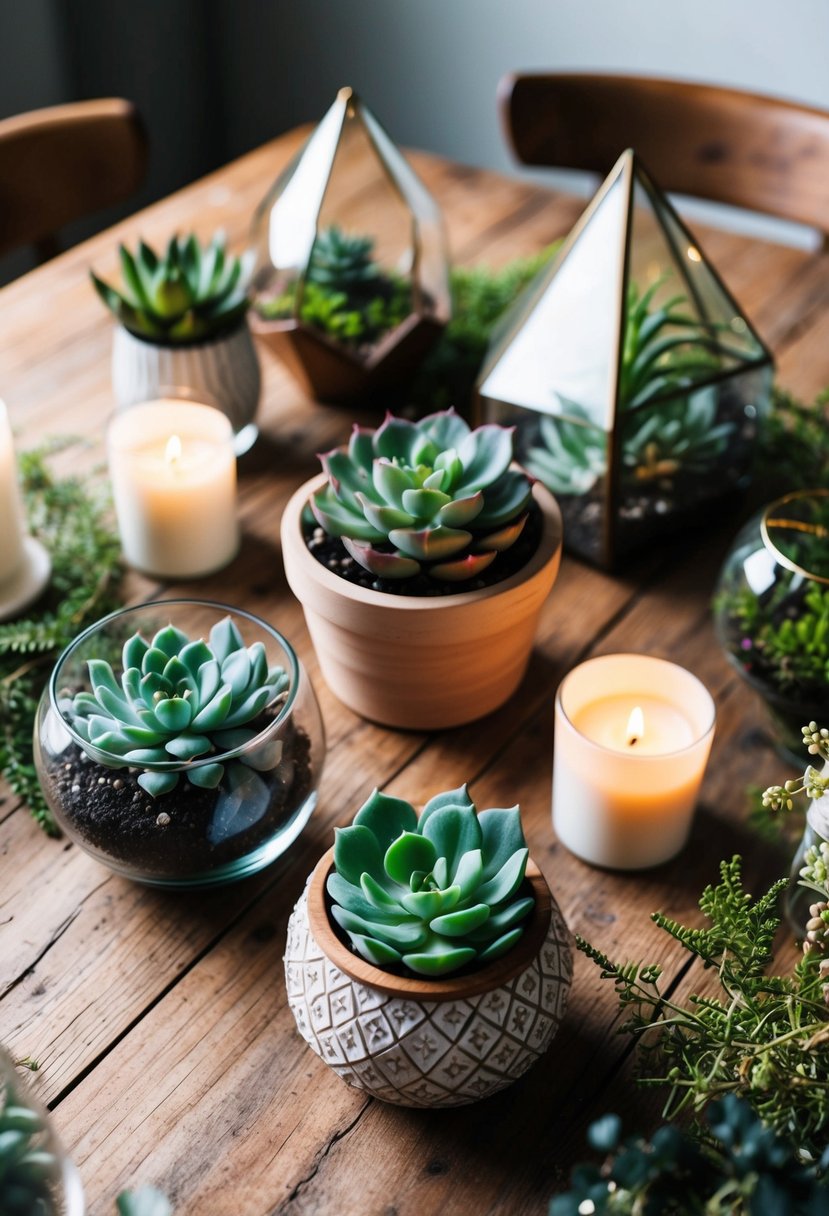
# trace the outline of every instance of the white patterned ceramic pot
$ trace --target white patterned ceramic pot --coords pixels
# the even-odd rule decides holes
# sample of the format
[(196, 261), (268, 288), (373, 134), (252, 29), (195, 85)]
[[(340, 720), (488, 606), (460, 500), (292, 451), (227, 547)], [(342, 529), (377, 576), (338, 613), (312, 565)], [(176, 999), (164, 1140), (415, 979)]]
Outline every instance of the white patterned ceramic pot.
[(309, 879), (289, 921), (285, 965), (288, 1000), (301, 1035), (321, 1059), (350, 1085), (387, 1102), (410, 1107), (448, 1107), (465, 1105), (498, 1092), (520, 1077), (547, 1049), (564, 1016), (572, 973), (571, 938), (555, 899), (537, 868), (529, 863), (526, 874), (537, 903), (521, 939), (508, 955), (468, 975), (435, 980), (398, 976), (376, 968), (352, 952), (333, 930), (326, 906), (325, 882), (333, 864), (333, 849), (323, 857)]
[(164, 389), (183, 389), (193, 393), (195, 400), (203, 393), (226, 414), (235, 430), (237, 456), (247, 451), (255, 441), (258, 431), (254, 421), (261, 391), (261, 373), (258, 357), (247, 323), (243, 323), (229, 333), (211, 341), (182, 346), (159, 345), (136, 337), (122, 326), (116, 328), (113, 342), (112, 369), (113, 388), (118, 405), (123, 407), (158, 397)]

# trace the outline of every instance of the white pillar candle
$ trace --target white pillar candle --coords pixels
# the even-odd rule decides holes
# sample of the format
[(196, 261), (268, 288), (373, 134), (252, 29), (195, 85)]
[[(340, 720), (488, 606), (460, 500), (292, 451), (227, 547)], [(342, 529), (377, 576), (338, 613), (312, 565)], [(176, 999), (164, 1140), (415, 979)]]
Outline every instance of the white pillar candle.
[(10, 422), (5, 404), (0, 400), (0, 588), (15, 579), (19, 573), (24, 560), (27, 533)]
[(715, 708), (710, 694), (695, 676), (671, 662), (642, 655), (610, 655), (592, 659), (571, 671), (560, 684), (556, 700), (553, 787), (553, 826), (560, 840), (575, 854), (593, 865), (625, 870), (645, 868), (662, 863), (677, 854), (688, 840), (694, 809), (714, 734)]
[(109, 465), (121, 541), (127, 562), (148, 573), (169, 578), (192, 578), (212, 573), (230, 562), (238, 550), (238, 528), (236, 516), (236, 465), (232, 427), (226, 415), (210, 406), (172, 398), (138, 404), (116, 414), (110, 422), (108, 436)]

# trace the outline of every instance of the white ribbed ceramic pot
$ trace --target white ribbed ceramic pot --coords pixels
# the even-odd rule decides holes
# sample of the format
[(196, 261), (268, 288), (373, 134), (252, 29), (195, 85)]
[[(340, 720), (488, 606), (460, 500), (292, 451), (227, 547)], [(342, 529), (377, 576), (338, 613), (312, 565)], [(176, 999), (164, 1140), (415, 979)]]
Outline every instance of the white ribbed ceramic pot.
[(261, 375), (259, 361), (247, 323), (243, 321), (235, 330), (211, 341), (181, 346), (158, 345), (134, 336), (121, 325), (115, 329), (112, 358), (112, 377), (115, 396), (120, 408), (160, 396), (161, 390), (187, 389), (197, 397), (205, 393), (229, 418), (236, 436), (235, 451), (239, 455), (251, 447), (257, 436), (255, 420), (261, 389)]
[(464, 1106), (504, 1089), (527, 1071), (547, 1050), (564, 1017), (573, 970), (571, 936), (548, 885), (531, 861), (526, 876), (537, 902), (521, 939), (508, 953), (479, 970), (438, 980), (396, 975), (367, 963), (337, 938), (326, 909), (325, 882), (334, 862), (332, 849), (319, 861), (289, 920), (284, 961), (288, 1002), (301, 1034), (313, 1051), (348, 1084), (395, 1105), (424, 1108)]

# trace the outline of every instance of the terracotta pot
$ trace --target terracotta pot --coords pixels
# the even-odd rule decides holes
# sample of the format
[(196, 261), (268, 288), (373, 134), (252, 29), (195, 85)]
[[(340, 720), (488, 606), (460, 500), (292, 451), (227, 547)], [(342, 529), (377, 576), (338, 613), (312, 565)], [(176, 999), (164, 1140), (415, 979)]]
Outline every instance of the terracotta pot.
[(161, 345), (135, 337), (122, 326), (116, 328), (113, 342), (112, 363), (113, 388), (119, 406), (127, 406), (157, 397), (165, 389), (187, 389), (195, 394), (206, 393), (229, 418), (236, 437), (235, 448), (237, 456), (248, 450), (256, 440), (258, 429), (255, 422), (261, 387), (261, 375), (258, 357), (247, 323), (243, 322), (229, 333), (209, 341), (178, 346)]
[(463, 724), (488, 714), (505, 702), (518, 687), (528, 664), (540, 609), (554, 582), (560, 562), (562, 534), (561, 515), (554, 497), (537, 482), (532, 492), (543, 513), (543, 530), (537, 551), (521, 571), (493, 586), (446, 596), (422, 597), (383, 593), (351, 584), (320, 563), (306, 547), (301, 525), (302, 512), (312, 492), (325, 484), (324, 474), (304, 484), (292, 497), (283, 514), (281, 530), (283, 556), (288, 583), (302, 605), (324, 678), (338, 697), (358, 714), (385, 725), (413, 729), (439, 729)]
[(537, 902), (520, 940), (510, 953), (476, 971), (439, 980), (394, 975), (372, 965), (354, 953), (337, 935), (328, 916), (325, 883), (333, 867), (333, 848), (321, 858), (290, 918), (284, 959), (288, 1000), (301, 1034), (318, 1056), (349, 1084), (393, 1104), (415, 1107), (448, 1107), (468, 1104), (501, 1090), (518, 1078), (545, 1052), (563, 1019), (572, 975), (570, 935), (557, 904), (539, 870), (530, 861), (526, 876)]

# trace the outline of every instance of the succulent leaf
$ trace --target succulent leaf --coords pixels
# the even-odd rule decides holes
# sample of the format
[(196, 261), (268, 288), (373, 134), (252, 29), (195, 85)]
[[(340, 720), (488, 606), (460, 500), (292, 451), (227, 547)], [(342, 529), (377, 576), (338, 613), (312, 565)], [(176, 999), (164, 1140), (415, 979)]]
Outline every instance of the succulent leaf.
[[(193, 641), (172, 625), (160, 630), (149, 642), (137, 633), (122, 648), (122, 662), (133, 664), (116, 677), (108, 663), (95, 657), (87, 662), (91, 690), (82, 690), (62, 707), (78, 736), (87, 744), (98, 763), (144, 767), (164, 763), (200, 761), (185, 770), (190, 784), (213, 789), (223, 780), (223, 763), (202, 763), (203, 758), (245, 748), (263, 727), (254, 725), (264, 709), (288, 687), (288, 676), (281, 667), (268, 668), (266, 650), (260, 641), (247, 648), (235, 624), (228, 617), (211, 630), (211, 645), (201, 639)], [(249, 755), (239, 757), (251, 769), (265, 771), (278, 765), (283, 745), (277, 740), (267, 741)], [(138, 783), (155, 798), (175, 789), (179, 772), (142, 772)], [(189, 256), (183, 247), (181, 257)]]
[(327, 882), (332, 917), (348, 936), (354, 949), (370, 962), (382, 966), (403, 963), (416, 974), (442, 976), (476, 959), (487, 960), (516, 942), (535, 903), (531, 896), (516, 893), (524, 879), (527, 857), (518, 808), (486, 810), (479, 816), (465, 786), (438, 794), (428, 802), (419, 820), (411, 804), (375, 791), (356, 815), (352, 827), (337, 830), (334, 849), (335, 867)]
[(218, 234), (204, 252), (193, 234), (186, 237), (172, 237), (161, 257), (140, 239), (134, 255), (122, 244), (119, 249), (123, 287), (120, 292), (90, 271), (93, 285), (105, 305), (127, 329), (139, 336), (172, 345), (209, 340), (231, 330), (243, 317), (248, 306), (247, 287), (251, 269), (250, 258), (225, 257), (224, 238)]

